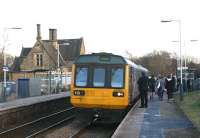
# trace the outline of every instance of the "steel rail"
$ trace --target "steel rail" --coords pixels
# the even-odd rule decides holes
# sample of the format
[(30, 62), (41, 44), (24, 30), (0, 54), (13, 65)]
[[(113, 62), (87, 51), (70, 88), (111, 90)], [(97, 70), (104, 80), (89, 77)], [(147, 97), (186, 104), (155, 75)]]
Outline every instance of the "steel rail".
[[(72, 138), (77, 138), (81, 136), (83, 133), (84, 135), (85, 130), (86, 132), (88, 128), (99, 119), (97, 118), (95, 118), (95, 119), (88, 123), (82, 128), (77, 132), (71, 136), (69, 137)], [(135, 110), (138, 105), (140, 101), (141, 100), (138, 100), (134, 102), (134, 103), (129, 110), (130, 112), (131, 109)], [(121, 122), (123, 122), (126, 117), (125, 115), (124, 120), (123, 118)], [(117, 130), (117, 129), (119, 126), (115, 129)], [(128, 113), (127, 111), (127, 113), (126, 116)], [(111, 135), (112, 136), (114, 133)]]
[(68, 121), (74, 118), (75, 118), (75, 116), (72, 116), (68, 117), (52, 125), (45, 128), (30, 135), (24, 138), (30, 138), (40, 134), (46, 131), (47, 131), (47, 130), (59, 125), (60, 124), (66, 121)]
[(44, 119), (49, 118), (56, 115), (60, 114), (64, 112), (69, 111), (75, 108), (73, 107), (69, 108), (68, 108), (64, 110), (51, 114), (47, 116), (42, 117), (30, 122), (23, 124), (13, 128), (7, 130), (2, 132), (0, 132), (0, 135), (8, 133), (12, 131), (16, 131), (15, 130), (29, 125), (40, 121)]
[(96, 118), (94, 119), (90, 122), (88, 123), (76, 133), (69, 137), (72, 138), (76, 138), (82, 133), (89, 127), (99, 119)]

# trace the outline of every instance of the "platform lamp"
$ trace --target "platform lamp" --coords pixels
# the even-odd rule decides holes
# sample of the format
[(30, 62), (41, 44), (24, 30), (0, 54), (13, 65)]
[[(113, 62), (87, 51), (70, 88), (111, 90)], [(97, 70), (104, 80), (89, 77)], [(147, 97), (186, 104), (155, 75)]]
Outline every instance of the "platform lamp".
[(181, 78), (180, 83), (180, 101), (183, 101), (183, 87), (182, 72), (182, 49), (181, 42), (182, 44), (181, 39), (181, 20), (161, 20), (161, 24), (162, 23), (177, 22), (179, 25), (179, 35), (180, 49), (180, 80)]
[(6, 89), (7, 85), (7, 79), (6, 81), (7, 77), (6, 79), (7, 75), (6, 76), (7, 73), (6, 72), (8, 71), (7, 60), (6, 59), (7, 57), (6, 56), (5, 49), (7, 44), (6, 43), (8, 40), (8, 35), (6, 34), (8, 30), (19, 30), (23, 28), (17, 27), (12, 27), (10, 28), (4, 28), (4, 32), (3, 37), (4, 35), (3, 42), (3, 48), (1, 49), (3, 49), (2, 53), (3, 51), (3, 56), (4, 60), (3, 69), (2, 67), (4, 74), (4, 78), (3, 85), (4, 83), (3, 88), (3, 96), (5, 96)]
[[(193, 39), (191, 40), (185, 40), (187, 41), (184, 40), (185, 54), (184, 58), (185, 56), (184, 61), (184, 68), (185, 70), (188, 69), (187, 66), (187, 58), (186, 60), (187, 56), (186, 52), (187, 54), (186, 50), (187, 52), (186, 47), (187, 46), (186, 42), (198, 42), (198, 40)], [(187, 88), (187, 80), (186, 82), (187, 78), (186, 73), (185, 71), (185, 81), (186, 89), (186, 93), (188, 91)], [(171, 42), (178, 42), (180, 41), (176, 41), (174, 40)]]

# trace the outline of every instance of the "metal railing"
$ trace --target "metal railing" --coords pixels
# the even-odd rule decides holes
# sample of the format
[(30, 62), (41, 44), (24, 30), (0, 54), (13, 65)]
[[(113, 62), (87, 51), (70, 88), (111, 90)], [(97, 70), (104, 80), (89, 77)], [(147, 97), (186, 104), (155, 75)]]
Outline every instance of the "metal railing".
[[(69, 90), (70, 80), (71, 82), (71, 77), (68, 75), (62, 75), (62, 77), (58, 75), (54, 75), (53, 78), (51, 75), (51, 78), (45, 77), (27, 78), (23, 78), (19, 79), (16, 81), (10, 81), (6, 82), (6, 88), (4, 88), (4, 82), (0, 82), (0, 102), (4, 102), (11, 101), (16, 99), (30, 97), (46, 95), (52, 94), (56, 94), (61, 92), (65, 92)], [(21, 83), (22, 80), (27, 82), (23, 84), (24, 83)]]

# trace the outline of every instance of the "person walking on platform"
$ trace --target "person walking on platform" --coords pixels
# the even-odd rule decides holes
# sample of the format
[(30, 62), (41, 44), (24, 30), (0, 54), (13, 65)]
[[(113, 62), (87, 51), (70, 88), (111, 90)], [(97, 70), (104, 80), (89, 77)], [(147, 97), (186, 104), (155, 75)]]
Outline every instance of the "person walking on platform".
[(173, 90), (172, 92), (172, 96), (173, 98), (173, 93), (177, 92), (176, 91), (176, 78), (174, 74), (172, 77)]
[(159, 100), (163, 100), (163, 95), (165, 87), (165, 81), (161, 75), (160, 74), (156, 83), (156, 91), (158, 95), (159, 99)]
[(168, 101), (173, 98), (172, 92), (173, 94), (173, 88), (174, 86), (173, 81), (171, 75), (168, 75), (166, 79), (166, 86), (168, 98)]
[(137, 83), (138, 83), (140, 94), (141, 101), (141, 105), (140, 108), (145, 108), (143, 107), (147, 108), (148, 106), (148, 77), (144, 74), (146, 73), (142, 72), (142, 75), (139, 79)]
[(156, 81), (154, 76), (153, 74), (149, 80), (149, 84), (148, 82), (149, 86), (149, 89), (151, 94), (150, 95), (150, 99), (153, 99), (153, 97), (155, 90)]

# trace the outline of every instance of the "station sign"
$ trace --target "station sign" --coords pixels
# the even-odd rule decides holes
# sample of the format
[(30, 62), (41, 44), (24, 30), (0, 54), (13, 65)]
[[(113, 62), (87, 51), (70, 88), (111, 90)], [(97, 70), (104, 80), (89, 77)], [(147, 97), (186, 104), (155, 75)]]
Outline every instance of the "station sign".
[(3, 66), (2, 69), (3, 71), (8, 72), (9, 70), (8, 66)]
[[(188, 67), (182, 67), (182, 69), (183, 70), (188, 70)], [(179, 67), (177, 67), (177, 70), (180, 70), (181, 68)]]

